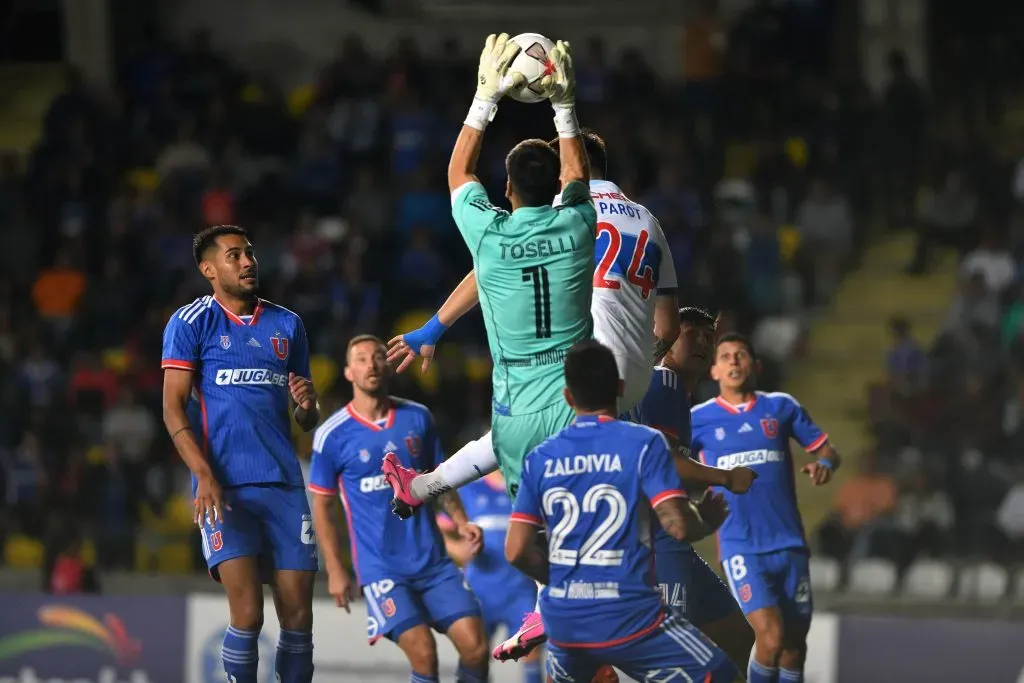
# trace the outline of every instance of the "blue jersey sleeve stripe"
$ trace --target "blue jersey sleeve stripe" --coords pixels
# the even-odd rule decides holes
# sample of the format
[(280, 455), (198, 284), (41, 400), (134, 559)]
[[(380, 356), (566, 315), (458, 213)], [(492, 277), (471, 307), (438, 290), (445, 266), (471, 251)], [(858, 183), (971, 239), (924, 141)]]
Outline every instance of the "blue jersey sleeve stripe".
[(190, 361), (178, 359), (164, 359), (161, 363), (161, 369), (175, 369), (191, 371), (195, 369), (195, 365)]
[(178, 317), (188, 324), (192, 324), (203, 312), (210, 309), (212, 302), (212, 297), (205, 297), (193, 303), (193, 305), (182, 310)]
[(333, 496), (338, 495), (338, 489), (330, 489), (322, 487), (312, 483), (307, 484), (307, 489), (311, 492), (318, 495)]
[(333, 415), (318, 428), (314, 436), (313, 443), (313, 452), (321, 453), (327, 439), (335, 429), (351, 417), (344, 408)]
[(668, 489), (654, 496), (650, 502), (652, 508), (655, 507), (661, 503), (671, 499), (680, 498), (686, 498), (688, 497), (684, 491), (679, 489)]

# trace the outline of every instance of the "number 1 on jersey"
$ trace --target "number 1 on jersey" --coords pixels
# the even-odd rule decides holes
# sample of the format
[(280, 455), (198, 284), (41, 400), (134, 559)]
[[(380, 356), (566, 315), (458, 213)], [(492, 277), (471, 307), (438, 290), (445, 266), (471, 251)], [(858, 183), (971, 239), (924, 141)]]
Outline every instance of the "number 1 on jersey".
[(522, 281), (526, 283), (532, 283), (534, 296), (534, 311), (536, 331), (536, 339), (551, 338), (551, 318), (550, 301), (549, 278), (547, 268), (538, 265), (522, 268)]
[[(595, 270), (593, 281), (593, 288), (620, 289), (620, 281), (607, 278), (608, 274), (617, 260), (622, 247), (622, 235), (615, 226), (607, 222), (598, 222), (596, 237), (599, 239), (602, 232), (609, 235), (609, 243)], [(640, 297), (646, 300), (655, 286), (653, 268), (649, 265), (643, 263), (649, 239), (649, 232), (642, 229), (637, 236), (630, 263), (625, 274), (627, 279), (630, 283), (640, 287)]]

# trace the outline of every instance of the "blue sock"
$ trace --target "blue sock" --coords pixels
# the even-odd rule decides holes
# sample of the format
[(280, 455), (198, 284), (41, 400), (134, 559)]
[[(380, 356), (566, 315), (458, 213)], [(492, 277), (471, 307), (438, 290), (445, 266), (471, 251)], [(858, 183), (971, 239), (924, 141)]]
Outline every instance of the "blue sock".
[(439, 677), (436, 675), (428, 675), (420, 674), (414, 671), (412, 671), (410, 679), (411, 683), (439, 683)]
[(259, 658), (258, 643), (259, 631), (248, 631), (229, 626), (226, 630), (222, 645), (222, 662), (228, 678), (236, 683), (257, 683)]
[(778, 683), (778, 669), (775, 667), (768, 667), (757, 662), (752, 655), (749, 661), (747, 672), (747, 679), (748, 683)]
[(778, 675), (778, 679), (780, 683), (803, 683), (804, 680), (803, 671), (799, 671), (780, 667)]
[(476, 670), (468, 668), (462, 661), (459, 661), (456, 671), (455, 679), (457, 683), (487, 683), (488, 677), (488, 672), (486, 666), (481, 670)]
[(523, 663), (524, 683), (543, 683), (541, 667), (539, 660), (532, 662)]
[(311, 632), (294, 631), (282, 629), (278, 640), (275, 668), (280, 683), (311, 683), (314, 669), (313, 662), (313, 648)]

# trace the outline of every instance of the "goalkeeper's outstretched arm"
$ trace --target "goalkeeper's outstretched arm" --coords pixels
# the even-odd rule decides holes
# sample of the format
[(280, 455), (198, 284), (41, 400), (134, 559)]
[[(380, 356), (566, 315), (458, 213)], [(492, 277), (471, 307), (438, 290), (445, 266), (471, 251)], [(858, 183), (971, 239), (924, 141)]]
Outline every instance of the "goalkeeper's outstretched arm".
[(456, 141), (450, 160), (448, 168), (448, 179), (449, 191), (452, 192), (470, 182), (480, 182), (475, 173), (483, 139), (483, 130), (474, 128), (469, 125), (464, 124)]
[(588, 158), (575, 113), (575, 83), (570, 44), (564, 41), (558, 41), (551, 53), (550, 58), (554, 67), (554, 72), (542, 80), (542, 86), (549, 92), (549, 96), (554, 112), (554, 122), (559, 138), (559, 154), (561, 163), (560, 176), (563, 189), (571, 182), (579, 182), (588, 183), (590, 178)]

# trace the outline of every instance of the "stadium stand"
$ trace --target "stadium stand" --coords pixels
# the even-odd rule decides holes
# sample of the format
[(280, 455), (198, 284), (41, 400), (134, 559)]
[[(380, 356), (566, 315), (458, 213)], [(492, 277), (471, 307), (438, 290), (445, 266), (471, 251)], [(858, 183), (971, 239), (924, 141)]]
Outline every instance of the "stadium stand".
[[(448, 105), (452, 89), (472, 81), (475, 47), (400, 40), (386, 58), (376, 60), (354, 35), (313, 79), (288, 91), (251, 64), (233, 63), (199, 34), (185, 46), (159, 39), (120, 64), (117, 88), (100, 90), (69, 69), (58, 87), (49, 71), (26, 93), (9, 93), (11, 125), (1, 125), (0, 223), (6, 238), (0, 261), (0, 525), (4, 567), (35, 570), (81, 537), (80, 556), (102, 568), (188, 574), (201, 568), (186, 475), (162, 430), (158, 360), (161, 330), (172, 309), (206, 291), (191, 262), (190, 235), (203, 225), (237, 222), (253, 231), (266, 296), (302, 314), (314, 348), (313, 373), (327, 412), (344, 403), (337, 364), (349, 336), (366, 331), (387, 337), (423, 322), (470, 265), (451, 218), (442, 171), (463, 112)], [(683, 84), (662, 79), (635, 51), (613, 56), (598, 38), (577, 47), (582, 119), (608, 138), (614, 179), (660, 218), (683, 280), (682, 300), (720, 312), (723, 329), (751, 333), (767, 365), (761, 388), (789, 390), (809, 407), (847, 459), (836, 485), (800, 495), (815, 547), (811, 576), (817, 591), (886, 597), (898, 591), (925, 599), (1024, 600), (1024, 475), (1018, 453), (1024, 431), (1023, 301), (1015, 270), (1024, 252), (1024, 165), (1014, 174), (971, 129), (936, 115), (894, 53), (889, 87), (877, 97), (862, 82), (839, 80), (826, 55), (829, 37), (816, 36), (801, 53), (766, 55), (753, 17), (743, 14), (728, 28), (730, 50), (702, 65), (687, 61)], [(430, 373), (405, 375), (396, 391), (430, 405), (450, 450), (487, 429), (490, 363), (480, 321), (471, 317), (451, 330)], [(480, 165), (491, 196), (502, 196), (504, 152), (518, 137), (550, 134), (549, 109), (505, 103)], [(745, 59), (780, 67), (749, 72)], [(296, 434), (298, 452), (309, 453), (308, 437)], [(714, 395), (705, 382), (696, 398)]]

